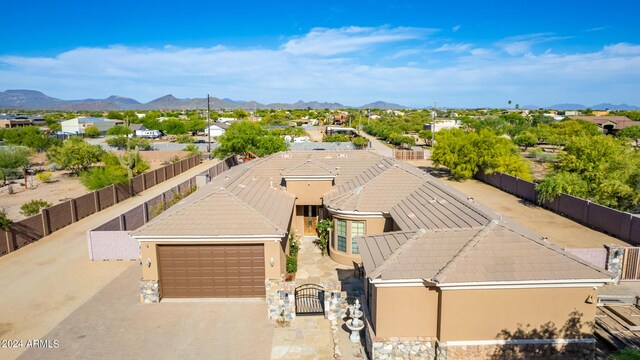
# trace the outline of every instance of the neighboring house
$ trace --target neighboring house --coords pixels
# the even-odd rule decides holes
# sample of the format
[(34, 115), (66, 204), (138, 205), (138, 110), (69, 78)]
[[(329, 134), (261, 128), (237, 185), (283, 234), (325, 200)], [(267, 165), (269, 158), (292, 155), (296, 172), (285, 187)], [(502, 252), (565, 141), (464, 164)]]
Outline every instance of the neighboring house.
[(610, 111), (608, 110), (593, 110), (592, 113), (595, 116), (605, 116), (609, 115)]
[(549, 112), (551, 113), (546, 113), (542, 115), (545, 116), (553, 118), (553, 120), (558, 121), (560, 121), (564, 119), (564, 116), (558, 115), (555, 113)]
[(568, 116), (575, 116), (580, 115), (580, 111), (576, 110), (559, 110), (558, 112), (557, 110), (557, 115)]
[(69, 120), (61, 122), (62, 132), (69, 134), (84, 134), (87, 127), (94, 126), (103, 133), (104, 133), (111, 128), (117, 125), (122, 125), (125, 123), (121, 120), (115, 120), (103, 118), (87, 117), (83, 118), (76, 118)]
[(132, 130), (134, 136), (138, 137), (155, 139), (161, 137), (162, 133), (158, 130), (150, 130), (146, 128), (143, 124), (130, 124), (129, 128)]
[(235, 118), (221, 117), (217, 119), (217, 122), (222, 123), (224, 123), (229, 124), (229, 123), (237, 121), (238, 119)]
[(205, 134), (205, 135), (209, 135), (213, 137), (220, 136), (224, 134), (229, 125), (225, 123), (219, 122), (217, 122), (212, 124), (204, 130)]
[(9, 115), (2, 115), (0, 118), (0, 128), (12, 128), (28, 126), (34, 125), (32, 120), (28, 118), (24, 117), (16, 117)]
[(619, 130), (631, 126), (640, 125), (640, 121), (634, 121), (625, 116), (569, 116), (569, 119), (575, 119), (587, 121), (595, 124), (601, 128), (605, 134), (615, 134)]
[(248, 119), (248, 121), (253, 122), (257, 122), (262, 120), (262, 117), (260, 116), (250, 116), (246, 119)]
[(374, 358), (384, 358), (378, 353), (385, 348), (396, 356), (409, 353), (414, 346), (430, 358), (447, 359), (485, 358), (514, 346), (526, 345), (533, 353), (540, 347), (565, 345), (570, 357), (588, 357), (595, 349), (591, 326), (595, 319), (597, 288), (614, 280), (615, 275), (597, 268), (545, 241), (542, 237), (495, 213), (421, 170), (408, 164), (367, 151), (302, 151), (278, 153), (234, 167), (131, 234), (139, 242), (142, 265), (141, 295), (143, 300), (162, 298), (264, 298), (285, 275), (290, 233), (316, 237), (318, 220), (331, 219), (332, 225), (328, 246), (329, 258), (341, 264), (363, 263), (365, 272), (363, 305), (367, 346)]

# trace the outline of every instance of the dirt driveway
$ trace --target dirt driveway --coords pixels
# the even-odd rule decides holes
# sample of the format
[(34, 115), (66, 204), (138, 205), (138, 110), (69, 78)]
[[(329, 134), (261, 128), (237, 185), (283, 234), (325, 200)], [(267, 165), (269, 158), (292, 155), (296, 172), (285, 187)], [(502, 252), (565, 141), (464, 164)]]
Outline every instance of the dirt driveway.
[[(627, 243), (598, 231), (594, 230), (533, 204), (529, 203), (489, 185), (473, 179), (462, 181), (454, 181), (444, 178), (440, 178), (446, 183), (487, 206), (496, 212), (509, 218), (533, 230), (542, 236), (546, 236), (549, 241), (566, 248), (586, 248), (601, 247), (605, 244), (613, 244), (628, 245)], [(432, 165), (429, 159), (421, 161), (406, 161), (427, 171)]]
[(18, 359), (251, 359), (269, 359), (274, 328), (267, 318), (267, 306), (264, 300), (192, 302), (162, 302), (158, 304), (141, 304), (138, 295), (139, 264), (132, 264), (119, 276), (42, 338), (51, 342), (58, 340), (59, 348), (29, 349)]
[[(38, 339), (45, 335), (70, 314), (135, 262), (112, 261), (108, 262), (93, 262), (88, 260), (87, 239), (86, 232), (146, 201), (212, 166), (216, 162), (206, 162), (138, 195), (81, 220), (15, 252), (0, 257), (0, 339)], [(6, 349), (0, 347), (0, 359), (11, 359), (21, 355), (23, 348)]]

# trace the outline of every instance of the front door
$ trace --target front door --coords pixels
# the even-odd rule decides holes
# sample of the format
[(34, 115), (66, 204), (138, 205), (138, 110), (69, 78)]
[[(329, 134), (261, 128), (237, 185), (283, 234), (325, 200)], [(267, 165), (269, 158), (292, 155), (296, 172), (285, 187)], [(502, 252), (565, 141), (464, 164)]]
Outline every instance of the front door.
[(316, 230), (318, 214), (318, 207), (314, 205), (310, 205), (306, 206), (303, 206), (304, 222), (304, 236), (313, 236), (317, 235), (317, 230)]

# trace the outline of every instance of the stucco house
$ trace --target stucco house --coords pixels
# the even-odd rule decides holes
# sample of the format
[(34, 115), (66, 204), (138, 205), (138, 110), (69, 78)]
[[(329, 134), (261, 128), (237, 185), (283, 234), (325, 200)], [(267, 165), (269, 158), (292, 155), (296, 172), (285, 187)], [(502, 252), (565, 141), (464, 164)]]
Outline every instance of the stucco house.
[(366, 322), (366, 344), (371, 357), (408, 356), (443, 359), (482, 358), (498, 355), (503, 359), (519, 351), (543, 358), (557, 350), (568, 357), (592, 357), (595, 342), (590, 328), (595, 320), (597, 288), (613, 280), (615, 276), (577, 258), (508, 219), (502, 217), (421, 170), (408, 164), (367, 151), (302, 151), (278, 153), (234, 167), (133, 233), (140, 245), (142, 265), (141, 294), (143, 299), (174, 298), (267, 297), (265, 284), (283, 280), (291, 232), (315, 237), (317, 222), (328, 217), (333, 223), (329, 244), (329, 256), (338, 264), (362, 263), (365, 271), (362, 299)]
[(217, 122), (212, 124), (204, 130), (206, 136), (210, 134), (213, 137), (220, 136), (224, 134), (229, 125), (226, 123), (221, 122)]
[(111, 128), (117, 125), (122, 125), (125, 123), (121, 120), (115, 120), (103, 118), (89, 117), (80, 117), (61, 122), (61, 132), (69, 134), (84, 134), (87, 127), (92, 126), (96, 127), (99, 130), (104, 133)]

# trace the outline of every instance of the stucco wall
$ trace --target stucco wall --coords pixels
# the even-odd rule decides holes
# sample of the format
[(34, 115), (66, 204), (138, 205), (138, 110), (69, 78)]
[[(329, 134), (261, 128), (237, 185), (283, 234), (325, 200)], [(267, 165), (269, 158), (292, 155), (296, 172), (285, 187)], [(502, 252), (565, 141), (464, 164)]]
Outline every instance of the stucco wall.
[[(142, 280), (159, 280), (158, 271), (157, 245), (187, 245), (192, 244), (196, 245), (237, 244), (241, 243), (228, 241), (230, 242), (163, 242), (159, 243), (151, 242), (140, 242), (140, 249), (141, 259), (143, 264), (142, 269)], [(280, 279), (280, 275), (284, 273), (286, 269), (286, 261), (283, 248), (281, 242), (269, 241), (262, 242), (257, 241), (252, 243), (243, 242), (240, 244), (255, 244), (264, 243), (264, 249), (265, 273), (265, 279)], [(274, 267), (271, 267), (269, 259), (274, 258)], [(151, 265), (149, 268), (146, 264), (147, 258), (151, 260)], [(286, 239), (281, 240), (286, 242)]]
[(436, 337), (437, 333), (438, 310), (439, 294), (435, 288), (419, 287), (377, 287), (374, 291), (376, 300), (371, 308), (375, 315), (372, 318), (377, 337)]
[(299, 205), (322, 205), (322, 195), (331, 189), (333, 182), (332, 178), (328, 180), (286, 180), (286, 187), (287, 191), (293, 194), (297, 197), (296, 204)]
[[(519, 330), (524, 330), (526, 334), (531, 334), (535, 330), (539, 331), (544, 324), (552, 322), (552, 330), (560, 332), (570, 319), (570, 314), (576, 311), (582, 314), (580, 318), (580, 331), (591, 333), (591, 325), (595, 319), (597, 290), (590, 288), (538, 288), (532, 289), (458, 290), (445, 290), (441, 292), (441, 299), (439, 341), (493, 340), (500, 338), (501, 333), (506, 329), (506, 334), (513, 334)], [(577, 337), (560, 333), (556, 338)], [(591, 304), (585, 302), (590, 294), (595, 302)], [(573, 326), (574, 333), (578, 328)]]
[(330, 257), (336, 262), (347, 265), (353, 265), (353, 262), (360, 263), (362, 257), (358, 254), (352, 254), (352, 245), (349, 240), (351, 237), (351, 221), (365, 221), (365, 234), (370, 235), (379, 234), (389, 230), (393, 225), (393, 221), (391, 218), (379, 217), (370, 217), (366, 218), (358, 217), (351, 217), (343, 215), (339, 215), (333, 214), (333, 225), (332, 236), (335, 237), (337, 220), (347, 220), (347, 244), (346, 252), (339, 251), (337, 248), (337, 238), (332, 241), (331, 238), (329, 243), (330, 251)]

